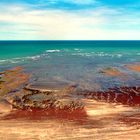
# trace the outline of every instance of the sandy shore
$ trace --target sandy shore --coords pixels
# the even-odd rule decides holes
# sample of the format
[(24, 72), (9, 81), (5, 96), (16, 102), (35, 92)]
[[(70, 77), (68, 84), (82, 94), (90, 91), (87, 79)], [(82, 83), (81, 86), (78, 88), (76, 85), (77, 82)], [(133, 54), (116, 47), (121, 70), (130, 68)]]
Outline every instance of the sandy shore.
[[(39, 116), (44, 114), (40, 112), (34, 114), (33, 112), (16, 113), (12, 116), (8, 118), (8, 117), (0, 121), (0, 139), (7, 140), (15, 140), (13, 139), (26, 140), (32, 139), (39, 140), (47, 140), (51, 139), (56, 140), (80, 140), (78, 139), (86, 140), (84, 139), (90, 140), (95, 139), (108, 140), (106, 139), (115, 140), (121, 140), (126, 139), (133, 140), (139, 138), (140, 128), (139, 118), (140, 114), (140, 109), (136, 107), (131, 107), (120, 105), (94, 101), (95, 100), (84, 100), (86, 107), (85, 109), (86, 113), (80, 114), (79, 112), (75, 113), (75, 117), (72, 118), (67, 115), (61, 115), (64, 113), (57, 113), (57, 115), (47, 115), (41, 118), (34, 117), (34, 115)], [(28, 118), (27, 116), (28, 113)], [(5, 134), (6, 131), (6, 136)]]

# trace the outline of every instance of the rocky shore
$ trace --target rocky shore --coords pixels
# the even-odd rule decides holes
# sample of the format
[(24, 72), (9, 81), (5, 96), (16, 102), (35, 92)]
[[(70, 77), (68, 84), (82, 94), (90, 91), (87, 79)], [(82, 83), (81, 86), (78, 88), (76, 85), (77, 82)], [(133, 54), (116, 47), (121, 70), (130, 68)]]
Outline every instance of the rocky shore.
[[(65, 109), (74, 110), (80, 108), (80, 109), (84, 107), (83, 103), (78, 99), (72, 97), (72, 94), (76, 87), (76, 85), (69, 85), (66, 83), (62, 83), (57, 87), (52, 87), (57, 84), (55, 83), (47, 83), (45, 87), (37, 86), (28, 83), (28, 82), (30, 75), (23, 72), (21, 67), (17, 67), (10, 70), (5, 71), (1, 73), (0, 86), (0, 94), (1, 98), (0, 105), (3, 106), (7, 106), (7, 111), (9, 111), (12, 109), (46, 109), (50, 108), (59, 109)], [(1, 112), (5, 111), (5, 108), (1, 107)]]
[[(73, 111), (74, 110), (80, 109), (84, 109), (84, 103), (83, 99), (91, 99), (99, 101), (118, 103), (134, 106), (139, 106), (140, 104), (140, 87), (126, 87), (128, 86), (108, 89), (107, 91), (89, 91), (77, 90), (77, 85), (60, 82), (59, 84), (55, 82), (49, 82), (44, 86), (38, 85), (40, 84), (29, 83), (30, 75), (24, 72), (22, 68), (20, 67), (15, 67), (15, 68), (1, 72), (0, 73), (0, 111), (1, 113), (6, 112), (8, 112), (14, 109), (21, 110), (25, 110), (25, 109), (29, 110), (34, 109), (52, 109), (59, 110), (64, 109)], [(119, 76), (123, 75), (121, 72), (116, 69), (112, 68), (106, 68), (99, 72), (103, 74), (110, 76)], [(138, 65), (137, 68), (134, 64), (133, 71), (135, 67), (136, 69), (137, 71), (138, 69)], [(127, 66), (127, 68), (132, 69), (132, 64), (130, 68), (130, 66)]]

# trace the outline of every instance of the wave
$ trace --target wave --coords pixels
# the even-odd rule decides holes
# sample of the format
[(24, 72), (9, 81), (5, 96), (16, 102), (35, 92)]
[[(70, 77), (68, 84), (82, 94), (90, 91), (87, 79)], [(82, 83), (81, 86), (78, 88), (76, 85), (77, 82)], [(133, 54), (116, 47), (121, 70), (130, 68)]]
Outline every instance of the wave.
[(24, 57), (27, 59), (37, 60), (41, 58), (41, 55), (35, 55), (37, 56), (32, 56)]
[(19, 57), (15, 58), (1, 59), (0, 60), (0, 64), (1, 64), (18, 63), (26, 61), (36, 61), (40, 59), (47, 57), (45, 56), (49, 57), (52, 55), (50, 54), (57, 53), (57, 55), (62, 56), (67, 56), (65, 55), (74, 56), (91, 57), (110, 57), (119, 58), (133, 56), (138, 57), (140, 56), (140, 52), (134, 53), (115, 52), (113, 53), (109, 52), (97, 51), (99, 52), (93, 51), (86, 50), (88, 51), (86, 51), (82, 49), (75, 48), (73, 49), (63, 49), (63, 51), (58, 49), (54, 49), (46, 50), (41, 54), (32, 56)]
[(47, 53), (50, 53), (59, 52), (61, 51), (57, 49), (55, 50), (46, 50)]
[(100, 53), (95, 52), (87, 53), (81, 52), (77, 52), (79, 53), (73, 53), (71, 54), (77, 56), (75, 55), (79, 56), (90, 57), (115, 57), (120, 58), (124, 55), (122, 54), (114, 54), (99, 52)]
[(85, 52), (78, 50), (77, 50), (71, 54), (77, 56), (92, 57), (112, 57), (119, 58), (126, 57), (131, 56), (129, 57), (134, 56), (140, 56), (140, 53), (127, 53), (121, 52), (123, 53), (118, 52), (114, 53), (108, 52)]
[(23, 62), (27, 60), (30, 60), (35, 61), (40, 59), (42, 55), (35, 55), (37, 56), (33, 56), (19, 57), (15, 58), (3, 59), (0, 60), (0, 64), (14, 63), (18, 63)]

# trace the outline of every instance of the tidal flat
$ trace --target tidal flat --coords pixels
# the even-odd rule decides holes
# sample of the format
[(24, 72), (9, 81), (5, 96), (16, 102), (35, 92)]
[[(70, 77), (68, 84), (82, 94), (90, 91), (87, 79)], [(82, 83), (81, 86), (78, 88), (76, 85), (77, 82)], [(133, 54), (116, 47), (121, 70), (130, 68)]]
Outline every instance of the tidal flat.
[(0, 122), (0, 139), (3, 140), (77, 140), (109, 140), (122, 140), (126, 139), (131, 140), (139, 139), (140, 133), (140, 70), (140, 41), (0, 41)]
[[(0, 94), (1, 98), (0, 103), (0, 139), (5, 139), (9, 140), (14, 139), (38, 139), (36, 140), (49, 139), (59, 140), (66, 139), (84, 139), (82, 140), (89, 139), (138, 139), (140, 130), (140, 86), (124, 86), (109, 88), (106, 90), (85, 90), (81, 88), (77, 84), (59, 81), (48, 82), (42, 84), (37, 82), (31, 82), (30, 79), (32, 77), (28, 72), (24, 72), (23, 68), (18, 66), (1, 72), (0, 75)], [(126, 73), (122, 74), (118, 69), (111, 67), (98, 70), (99, 74), (109, 77), (124, 77), (129, 77)], [(132, 72), (138, 70), (139, 64), (131, 64), (131, 67), (124, 65), (124, 68), (131, 70)]]

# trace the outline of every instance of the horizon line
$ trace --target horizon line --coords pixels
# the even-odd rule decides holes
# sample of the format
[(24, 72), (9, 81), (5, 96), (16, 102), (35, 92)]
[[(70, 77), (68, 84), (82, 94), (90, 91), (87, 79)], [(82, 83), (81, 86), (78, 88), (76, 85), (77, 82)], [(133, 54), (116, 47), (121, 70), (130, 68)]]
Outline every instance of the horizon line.
[(3, 41), (140, 41), (140, 40), (0, 40), (0, 42)]

